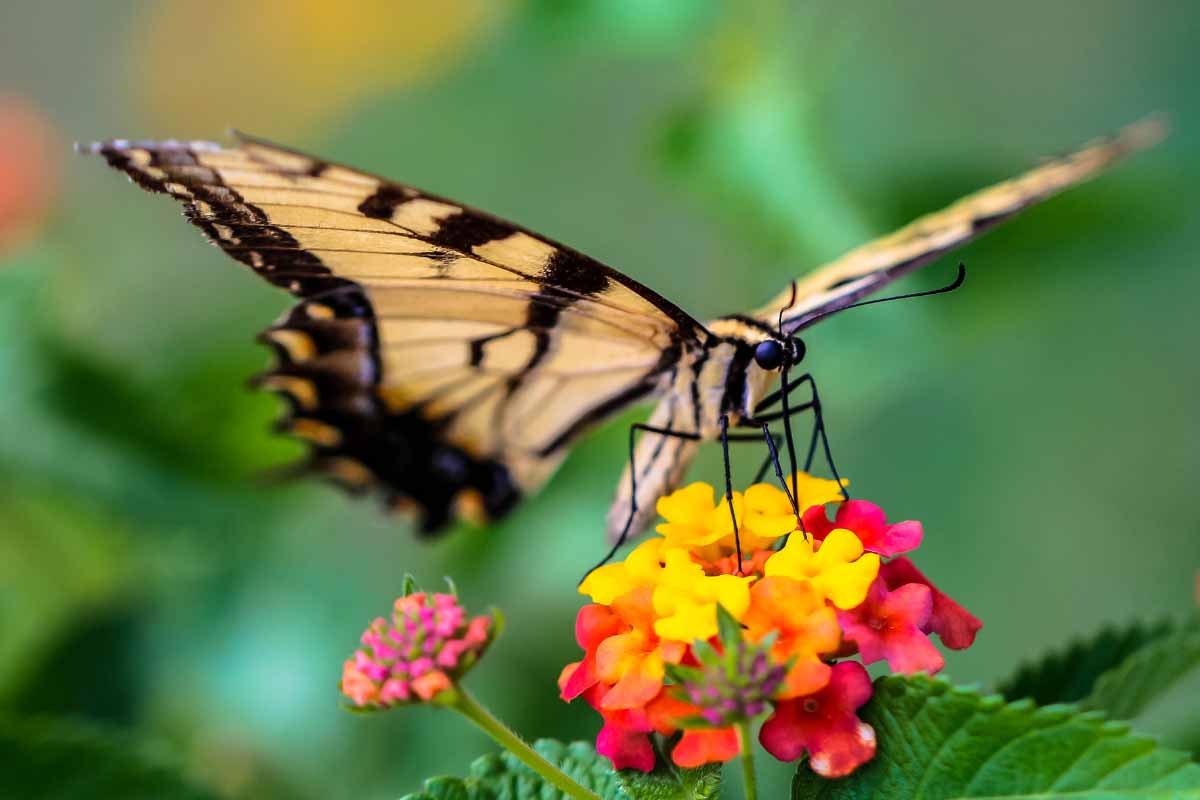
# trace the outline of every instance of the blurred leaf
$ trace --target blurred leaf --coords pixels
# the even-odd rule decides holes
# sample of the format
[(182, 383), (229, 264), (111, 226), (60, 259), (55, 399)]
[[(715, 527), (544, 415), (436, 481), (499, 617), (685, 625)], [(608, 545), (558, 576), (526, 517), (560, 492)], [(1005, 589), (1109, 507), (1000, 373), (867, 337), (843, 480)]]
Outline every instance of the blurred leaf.
[(1075, 640), (1064, 649), (1047, 654), (1039, 660), (1023, 664), (1016, 673), (997, 685), (997, 691), (1010, 701), (1029, 698), (1039, 705), (1076, 702), (1087, 696), (1092, 690), (1097, 678), (1119, 664), (1140, 647), (1165, 635), (1171, 630), (1171, 624), (1166, 620), (1153, 624), (1135, 623), (1124, 628), (1108, 627), (1089, 638)]
[(661, 58), (663, 49), (679, 47), (694, 43), (705, 27), (718, 18), (719, 0), (533, 0), (526, 5), (535, 29), (562, 40), (574, 48), (582, 44), (603, 44), (607, 49), (622, 51), (642, 51)]
[(1200, 798), (1200, 769), (1186, 754), (1158, 747), (1151, 739), (1130, 733), (1127, 725), (1106, 721), (1098, 713), (1082, 713), (1065, 706), (1036, 707), (1029, 701), (1007, 704), (998, 696), (984, 697), (939, 679), (888, 677), (876, 681), (874, 698), (864, 710), (863, 719), (875, 727), (879, 748), (873, 760), (847, 778), (834, 781), (822, 779), (802, 763), (793, 782), (792, 798), (928, 798), (971, 797), (1106, 798)]
[(841, 37), (810, 10), (786, 14), (778, 4), (762, 3), (731, 8), (717, 37), (705, 50), (710, 86), (690, 103), (679, 107), (665, 127), (661, 142), (661, 159), (674, 177), (694, 192), (738, 239), (766, 256), (825, 259), (869, 238), (872, 230), (862, 210), (856, 207), (832, 174), (819, 140), (826, 118), (821, 101), (827, 92), (828, 77), (844, 53), (834, 45)]
[(299, 452), (296, 444), (268, 433), (270, 420), (279, 415), (277, 401), (245, 387), (246, 379), (257, 367), (216, 356), (206, 363), (188, 364), (152, 386), (139, 385), (125, 370), (98, 362), (93, 355), (75, 351), (63, 341), (47, 337), (39, 349), (46, 378), (43, 393), (49, 411), (111, 441), (116, 448), (136, 450), (168, 468), (208, 480), (244, 482), (249, 474), (281, 460), (282, 455)]
[[(1118, 665), (1098, 678), (1092, 691), (1080, 704), (1085, 708), (1100, 710), (1114, 718), (1139, 721), (1139, 725), (1161, 736), (1170, 735), (1171, 741), (1194, 746), (1200, 734), (1200, 674), (1200, 624), (1193, 623), (1184, 628), (1156, 639), (1135, 652)], [(1150, 709), (1162, 705), (1182, 708), (1182, 716), (1191, 722), (1178, 730), (1168, 731), (1148, 726), (1145, 716)]]
[(127, 560), (131, 545), (126, 532), (118, 521), (80, 506), (66, 497), (43, 493), (10, 477), (0, 484), (0, 581), (0, 627), (5, 633), (0, 639), (0, 702), (27, 679), (29, 671), (40, 661), (45, 650), (57, 642), (63, 631), (77, 623), (80, 614), (93, 614), (118, 602), (132, 583), (133, 572)]
[(79, 800), (120, 798), (124, 800), (202, 800), (215, 796), (186, 783), (180, 775), (176, 765), (119, 736), (90, 727), (61, 721), (8, 719), (0, 722), (0, 778), (5, 796), (30, 800)]
[[(560, 796), (558, 792), (545, 784), (541, 778), (509, 752), (477, 758), (471, 765), (469, 778), (438, 777), (427, 780), (422, 791), (404, 796), (403, 800), (518, 800)], [(534, 749), (579, 783), (607, 800), (626, 800), (643, 796), (625, 794), (609, 761), (596, 753), (590, 744), (583, 742), (565, 744), (553, 740), (543, 739), (534, 743)], [(660, 795), (664, 797), (691, 797), (687, 795)]]

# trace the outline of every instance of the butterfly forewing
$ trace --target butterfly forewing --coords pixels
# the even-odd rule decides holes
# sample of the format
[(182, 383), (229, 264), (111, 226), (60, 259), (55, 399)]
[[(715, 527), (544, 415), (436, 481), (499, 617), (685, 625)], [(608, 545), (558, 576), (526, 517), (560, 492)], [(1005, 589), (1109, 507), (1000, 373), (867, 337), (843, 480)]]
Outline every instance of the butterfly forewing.
[(397, 505), (416, 505), (429, 531), (442, 526), (455, 512), (498, 517), (546, 480), (578, 434), (629, 404), (659, 390), (683, 351), (697, 346), (704, 329), (678, 308), (627, 277), (571, 249), (508, 222), (419, 190), (242, 136), (236, 148), (206, 143), (112, 141), (91, 147), (147, 190), (166, 193), (185, 203), (185, 216), (226, 253), (303, 301), (262, 336), (278, 352), (278, 364), (258, 381), (288, 398), (292, 413), (280, 426), (312, 444), (312, 467), (353, 488), (383, 487)]
[(1165, 122), (1153, 117), (1125, 128), (1121, 133), (1060, 158), (1051, 160), (1019, 176), (964, 197), (943, 210), (923, 216), (891, 234), (857, 248), (800, 279), (756, 313), (756, 318), (775, 324), (783, 310), (783, 329), (790, 334), (799, 331), (822, 317), (847, 306), (955, 248), (961, 246), (1032, 205), (1095, 176), (1120, 158), (1158, 142), (1165, 134)]

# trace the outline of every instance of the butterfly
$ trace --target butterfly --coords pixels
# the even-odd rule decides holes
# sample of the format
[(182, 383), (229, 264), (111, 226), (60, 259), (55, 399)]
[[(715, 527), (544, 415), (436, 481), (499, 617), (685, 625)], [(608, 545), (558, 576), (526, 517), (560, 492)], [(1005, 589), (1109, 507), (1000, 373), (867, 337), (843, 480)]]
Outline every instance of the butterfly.
[[(387, 179), (240, 134), (231, 148), (205, 142), (110, 140), (79, 148), (100, 156), (142, 188), (181, 200), (186, 218), (224, 252), (300, 301), (259, 336), (275, 350), (275, 364), (255, 382), (285, 397), (289, 408), (279, 427), (311, 446), (299, 472), (320, 474), (354, 491), (380, 490), (391, 507), (417, 512), (422, 532), (436, 534), (457, 516), (478, 522), (501, 518), (546, 482), (582, 434), (632, 404), (658, 399), (649, 419), (630, 428), (630, 454), (606, 522), (610, 541), (620, 543), (649, 524), (658, 498), (678, 486), (702, 441), (722, 441), (728, 466), (728, 441), (758, 437), (767, 443), (781, 479), (774, 422), (783, 424), (793, 472), (796, 463), (790, 417), (811, 410), (815, 418), (806, 467), (819, 438), (836, 477), (815, 384), (809, 373), (791, 379), (806, 355), (800, 332), (1061, 190), (1087, 179), (1130, 152), (1152, 144), (1163, 135), (1161, 122), (1150, 119), (972, 195), (854, 250), (800, 278), (759, 309), (702, 322), (646, 286), (552, 239), (470, 207)], [(789, 404), (789, 393), (807, 384), (810, 394), (804, 403)]]

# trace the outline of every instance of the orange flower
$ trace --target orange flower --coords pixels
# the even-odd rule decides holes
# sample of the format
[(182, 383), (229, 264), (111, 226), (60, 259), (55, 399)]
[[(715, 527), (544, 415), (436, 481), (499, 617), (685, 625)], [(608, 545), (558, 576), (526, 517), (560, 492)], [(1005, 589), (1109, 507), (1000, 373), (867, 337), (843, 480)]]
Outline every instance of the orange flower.
[(641, 707), (653, 699), (661, 690), (665, 673), (664, 662), (677, 663), (683, 656), (685, 644), (661, 640), (654, 632), (654, 615), (651, 589), (646, 587), (626, 594), (613, 602), (612, 609), (627, 627), (624, 632), (607, 638), (596, 648), (595, 663), (596, 675), (600, 683), (612, 685), (600, 700), (600, 707), (606, 709), (624, 709)]
[(785, 577), (768, 577), (757, 582), (751, 589), (751, 607), (743, 619), (749, 639), (759, 642), (772, 634), (778, 635), (770, 648), (771, 656), (781, 664), (794, 659), (779, 696), (785, 698), (809, 694), (823, 688), (829, 679), (830, 667), (820, 657), (837, 652), (840, 642), (840, 632), (835, 610), (827, 605), (809, 582)]

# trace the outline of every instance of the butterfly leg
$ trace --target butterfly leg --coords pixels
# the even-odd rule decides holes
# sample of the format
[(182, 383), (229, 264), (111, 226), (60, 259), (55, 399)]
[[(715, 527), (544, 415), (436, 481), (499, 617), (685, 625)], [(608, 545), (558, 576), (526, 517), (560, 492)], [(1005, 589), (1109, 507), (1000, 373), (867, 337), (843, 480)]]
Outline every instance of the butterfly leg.
[[(817, 445), (821, 445), (827, 462), (835, 480), (841, 485), (841, 478), (833, 458), (826, 428), (819, 394), (815, 381), (809, 372), (792, 381), (785, 381), (785, 385), (758, 404), (759, 409), (769, 408), (782, 401), (786, 405), (786, 397), (793, 390), (807, 383), (811, 393), (811, 400), (797, 406), (789, 406), (779, 411), (758, 415), (752, 420), (746, 420), (744, 424), (757, 426), (772, 421), (783, 420), (785, 427), (785, 433), (789, 443), (789, 456), (793, 456), (793, 472), (794, 470), (794, 455), (790, 440), (790, 428), (789, 421), (791, 416), (812, 409), (814, 416), (814, 426), (804, 464), (804, 472), (810, 471), (815, 454)], [(847, 491), (843, 485), (841, 490), (844, 498), (850, 499)]]
[(729, 452), (728, 416), (723, 414), (720, 419), (720, 428), (724, 465), (725, 489), (725, 497), (730, 513), (733, 529), (738, 568), (738, 574), (742, 574), (742, 551), (735, 509), (733, 503), (733, 496), (731, 472), (731, 462)]
[(809, 381), (812, 392), (812, 405), (814, 416), (814, 430), (805, 464), (805, 472), (809, 471), (814, 454), (816, 441), (819, 436), (826, 461), (834, 478), (837, 482), (844, 499), (849, 501), (850, 497), (834, 461), (827, 433), (821, 404), (816, 384), (809, 375)]
[(585, 573), (584, 578), (593, 571), (606, 564), (612, 559), (627, 540), (630, 528), (639, 510), (637, 503), (637, 472), (635, 456), (636, 442), (636, 436), (639, 431), (643, 432), (689, 440), (697, 440), (701, 438), (698, 434), (647, 425), (642, 423), (635, 423), (630, 426), (628, 444), (629, 449), (630, 481), (630, 511), (623, 528), (618, 538), (605, 556)]
[(761, 483), (766, 474), (767, 470), (772, 464), (773, 457), (772, 453), (777, 452), (778, 447), (782, 444), (782, 438), (777, 434), (769, 434), (771, 443), (775, 447), (762, 462), (754, 477), (753, 484)]
[(795, 495), (789, 489), (788, 483), (784, 476), (778, 454), (778, 437), (771, 433), (767, 423), (763, 423), (762, 430), (769, 452), (768, 457), (760, 471), (760, 477), (768, 463), (773, 463), (775, 473), (792, 507), (794, 513), (799, 517), (800, 513)]

